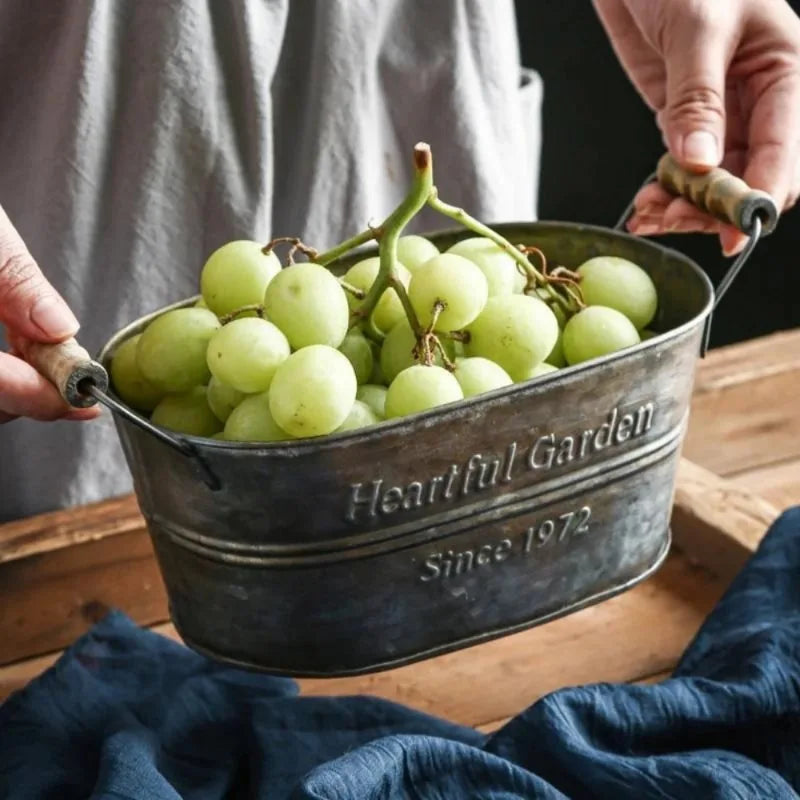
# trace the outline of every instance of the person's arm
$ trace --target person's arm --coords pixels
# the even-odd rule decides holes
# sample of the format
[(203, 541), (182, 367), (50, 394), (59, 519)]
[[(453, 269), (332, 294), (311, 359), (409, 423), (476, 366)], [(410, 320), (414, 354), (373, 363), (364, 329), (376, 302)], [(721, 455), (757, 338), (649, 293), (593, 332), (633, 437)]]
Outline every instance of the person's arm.
[(100, 412), (95, 408), (77, 410), (70, 408), (61, 398), (54, 386), (43, 377), (31, 366), (14, 354), (25, 340), (49, 343), (63, 341), (78, 332), (78, 322), (62, 298), (45, 278), (5, 212), (0, 207), (0, 322), (5, 326), (12, 353), (0, 352), (0, 424), (21, 416), (43, 420), (68, 419), (83, 420), (95, 417)]
[[(800, 20), (785, 0), (593, 0), (619, 60), (640, 94), (654, 111), (667, 148), (681, 165), (701, 171), (720, 165), (743, 178), (751, 187), (769, 192), (783, 211), (794, 205), (800, 193)], [(719, 232), (724, 252), (730, 255), (744, 247), (744, 235), (709, 218), (682, 199), (674, 199), (654, 183), (638, 193), (635, 212), (628, 225), (631, 232), (646, 235), (669, 231), (700, 231)]]

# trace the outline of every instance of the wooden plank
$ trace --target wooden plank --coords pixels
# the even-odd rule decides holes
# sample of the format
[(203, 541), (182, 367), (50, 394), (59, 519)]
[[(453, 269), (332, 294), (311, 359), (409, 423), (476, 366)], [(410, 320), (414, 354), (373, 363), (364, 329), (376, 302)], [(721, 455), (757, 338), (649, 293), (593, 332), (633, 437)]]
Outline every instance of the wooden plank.
[(739, 572), (779, 513), (778, 509), (760, 496), (693, 463), (682, 458), (680, 465), (672, 517), (673, 541), (692, 561), (703, 564), (728, 583)]
[(110, 608), (121, 608), (140, 624), (160, 622), (168, 618), (166, 594), (149, 538), (143, 530), (134, 530), (8, 562), (0, 567), (0, 665), (65, 647), (84, 632)]
[(712, 351), (698, 366), (689, 425), (682, 455), (722, 476), (800, 457), (800, 416), (797, 412), (800, 389), (800, 329), (770, 336)]
[[(546, 693), (565, 686), (601, 681), (632, 681), (670, 670), (724, 589), (724, 583), (677, 554), (669, 557), (663, 568), (654, 576), (623, 595), (548, 624), (491, 642), (390, 671), (349, 678), (300, 680), (301, 692), (315, 696), (361, 694), (383, 697), (463, 724), (480, 726), (515, 714)], [(24, 685), (55, 661), (57, 653), (0, 668), (0, 699)], [(171, 624), (154, 627), (157, 632), (176, 637)]]
[(302, 693), (313, 695), (367, 694), (382, 697), (473, 727), (516, 714), (543, 695), (561, 687), (601, 681), (628, 681), (670, 670), (724, 590), (723, 582), (679, 556), (673, 555), (656, 575), (622, 595), (564, 618), (512, 636), (394, 670), (351, 678), (301, 680)]
[(70, 508), (14, 521), (0, 525), (0, 564), (10, 561), (50, 552), (59, 549), (133, 531), (144, 530), (145, 525), (134, 495), (125, 496), (77, 508)]
[[(140, 624), (149, 626), (169, 619), (166, 593), (147, 532), (142, 526), (138, 510), (133, 502), (109, 501), (105, 512), (102, 504), (85, 509), (72, 509), (73, 521), (59, 517), (54, 536), (56, 548), (48, 552), (44, 550), (0, 564), (0, 665), (63, 648), (80, 635), (108, 608), (120, 608)], [(679, 541), (684, 525), (692, 532), (699, 519), (703, 526), (698, 542), (705, 543), (706, 550), (687, 548), (693, 557), (707, 564), (720, 556), (708, 542), (716, 536), (717, 528), (736, 523), (737, 517), (730, 517), (716, 507), (727, 502), (725, 493), (708, 473), (699, 482), (684, 466), (678, 477), (677, 506), (673, 521), (674, 534)], [(46, 521), (38, 522), (34, 519), (24, 525), (12, 524), (12, 531), (36, 531), (37, 548), (45, 541)], [(725, 576), (731, 577), (735, 565), (743, 563), (744, 557), (735, 549), (721, 568)], [(68, 529), (84, 531), (82, 541), (66, 548), (59, 545)], [(738, 488), (731, 494), (741, 500), (740, 518), (744, 513), (745, 495)], [(7, 541), (22, 541), (23, 535), (6, 536)], [(751, 524), (762, 524), (764, 515), (752, 519)], [(723, 538), (722, 553), (731, 545)], [(765, 525), (757, 531), (763, 535)]]
[(742, 384), (748, 384), (782, 372), (796, 372), (800, 367), (800, 328), (796, 328), (733, 344), (710, 351), (705, 358), (698, 363), (695, 385), (695, 393), (704, 393)]
[(756, 493), (774, 505), (779, 509), (783, 510), (800, 504), (800, 457), (790, 460), (732, 474), (729, 479), (734, 483)]

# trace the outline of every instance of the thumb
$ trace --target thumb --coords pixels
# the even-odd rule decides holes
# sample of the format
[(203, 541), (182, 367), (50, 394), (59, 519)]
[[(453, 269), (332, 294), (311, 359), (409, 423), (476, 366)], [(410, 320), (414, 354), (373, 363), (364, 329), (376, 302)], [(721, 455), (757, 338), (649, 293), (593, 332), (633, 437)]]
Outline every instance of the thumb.
[(700, 12), (692, 13), (686, 10), (687, 4), (679, 2), (673, 5), (673, 13), (665, 25), (662, 43), (666, 74), (666, 89), (665, 104), (659, 115), (659, 120), (669, 152), (685, 168), (703, 172), (718, 165), (723, 157), (725, 138), (725, 78), (729, 56), (729, 35), (723, 22)]
[(78, 322), (64, 301), (43, 275), (6, 213), (0, 207), (0, 320), (16, 333), (35, 341), (50, 342), (62, 341), (74, 335), (79, 327)]

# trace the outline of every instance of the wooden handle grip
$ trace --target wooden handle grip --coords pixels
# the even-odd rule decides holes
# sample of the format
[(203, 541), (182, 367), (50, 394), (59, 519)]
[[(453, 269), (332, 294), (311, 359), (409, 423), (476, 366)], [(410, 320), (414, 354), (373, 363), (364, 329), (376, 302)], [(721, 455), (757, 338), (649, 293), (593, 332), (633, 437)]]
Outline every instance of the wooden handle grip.
[(778, 222), (778, 211), (774, 200), (765, 192), (752, 189), (742, 180), (721, 168), (715, 168), (703, 174), (692, 173), (680, 167), (669, 154), (665, 154), (658, 163), (657, 176), (659, 183), (671, 193), (684, 197), (701, 210), (728, 224), (733, 225), (749, 236), (753, 230), (755, 217), (759, 218), (762, 224), (762, 236), (772, 232)]
[(109, 380), (106, 370), (98, 363), (93, 360), (89, 353), (73, 338), (58, 344), (28, 343), (21, 355), (39, 372), (54, 384), (66, 402), (73, 407), (81, 408), (90, 407), (97, 402), (95, 398), (81, 391), (81, 383), (87, 379), (104, 392), (108, 389)]

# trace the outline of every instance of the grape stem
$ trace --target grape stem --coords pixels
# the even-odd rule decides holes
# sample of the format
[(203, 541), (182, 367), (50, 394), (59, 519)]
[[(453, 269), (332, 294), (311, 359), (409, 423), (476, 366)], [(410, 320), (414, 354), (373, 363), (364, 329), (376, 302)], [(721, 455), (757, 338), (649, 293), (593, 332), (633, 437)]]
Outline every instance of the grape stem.
[(330, 249), (322, 253), (318, 254), (311, 260), (320, 265), (325, 266), (359, 246), (372, 240), (380, 240), (383, 232), (381, 226), (375, 227), (370, 226), (365, 230)]
[(553, 299), (562, 305), (567, 312), (572, 311), (569, 301), (562, 297), (548, 281), (546, 276), (536, 269), (525, 254), (496, 232), (471, 216), (461, 208), (443, 202), (438, 196), (438, 190), (433, 186), (428, 199), (428, 205), (433, 209), (457, 222), (481, 236), (490, 239), (514, 259), (528, 277), (528, 284), (540, 285), (550, 294)]
[(259, 318), (264, 318), (265, 310), (263, 304), (249, 304), (238, 308), (219, 318), (221, 326), (227, 324), (235, 319), (240, 315), (247, 312), (254, 311)]
[(397, 253), (398, 241), (404, 229), (409, 222), (424, 206), (428, 200), (432, 190), (432, 155), (429, 145), (420, 142), (414, 149), (414, 176), (410, 190), (405, 198), (380, 227), (379, 248), (380, 265), (378, 273), (364, 300), (355, 311), (356, 319), (365, 319), (369, 317), (386, 288), (394, 288), (403, 306), (413, 331), (418, 338), (422, 335), (422, 329), (403, 285), (399, 278)]
[(304, 244), (298, 237), (289, 237), (285, 236), (275, 238), (262, 248), (263, 255), (269, 255), (277, 244), (282, 243), (288, 243), (292, 245), (287, 257), (289, 264), (293, 263), (293, 259), (294, 253), (298, 250), (307, 256), (310, 260), (315, 260), (318, 255), (318, 251), (314, 248)]
[[(461, 208), (446, 203), (439, 198), (437, 189), (433, 183), (433, 166), (430, 145), (419, 142), (414, 149), (414, 172), (412, 184), (407, 195), (396, 209), (378, 226), (369, 225), (367, 229), (326, 251), (319, 253), (303, 245), (299, 240), (287, 237), (274, 240), (265, 249), (265, 253), (278, 241), (289, 241), (298, 249), (307, 254), (312, 261), (323, 266), (329, 265), (350, 251), (371, 240), (377, 240), (380, 263), (378, 274), (366, 294), (340, 280), (343, 288), (361, 301), (351, 314), (350, 321), (351, 328), (370, 318), (379, 299), (387, 289), (392, 289), (397, 293), (419, 346), (418, 352), (428, 364), (432, 359), (432, 352), (438, 347), (448, 368), (452, 368), (440, 341), (431, 328), (421, 326), (405, 287), (398, 275), (398, 241), (408, 223), (426, 205), (495, 243), (515, 261), (517, 267), (526, 278), (526, 292), (544, 291), (548, 303), (561, 306), (568, 315), (584, 306), (575, 274), (561, 268), (548, 275), (544, 254), (535, 247), (514, 246), (498, 233), (471, 216)], [(542, 260), (542, 271), (536, 268), (527, 255), (535, 251)], [(444, 334), (448, 338), (464, 341), (468, 340), (468, 332)]]
[(389, 286), (393, 288), (397, 294), (403, 307), (412, 329), (416, 332), (420, 329), (420, 325), (414, 309), (404, 285), (395, 272), (394, 274), (389, 276)]
[(438, 299), (433, 305), (431, 321), (418, 338), (414, 351), (415, 358), (422, 361), (427, 366), (433, 365), (436, 350), (439, 350), (445, 368), (452, 372), (456, 367), (450, 360), (438, 335), (434, 331), (439, 317), (445, 308), (445, 304)]
[(356, 299), (363, 300), (366, 295), (365, 291), (352, 285), (340, 278), (339, 281), (340, 285), (349, 293), (353, 295)]

